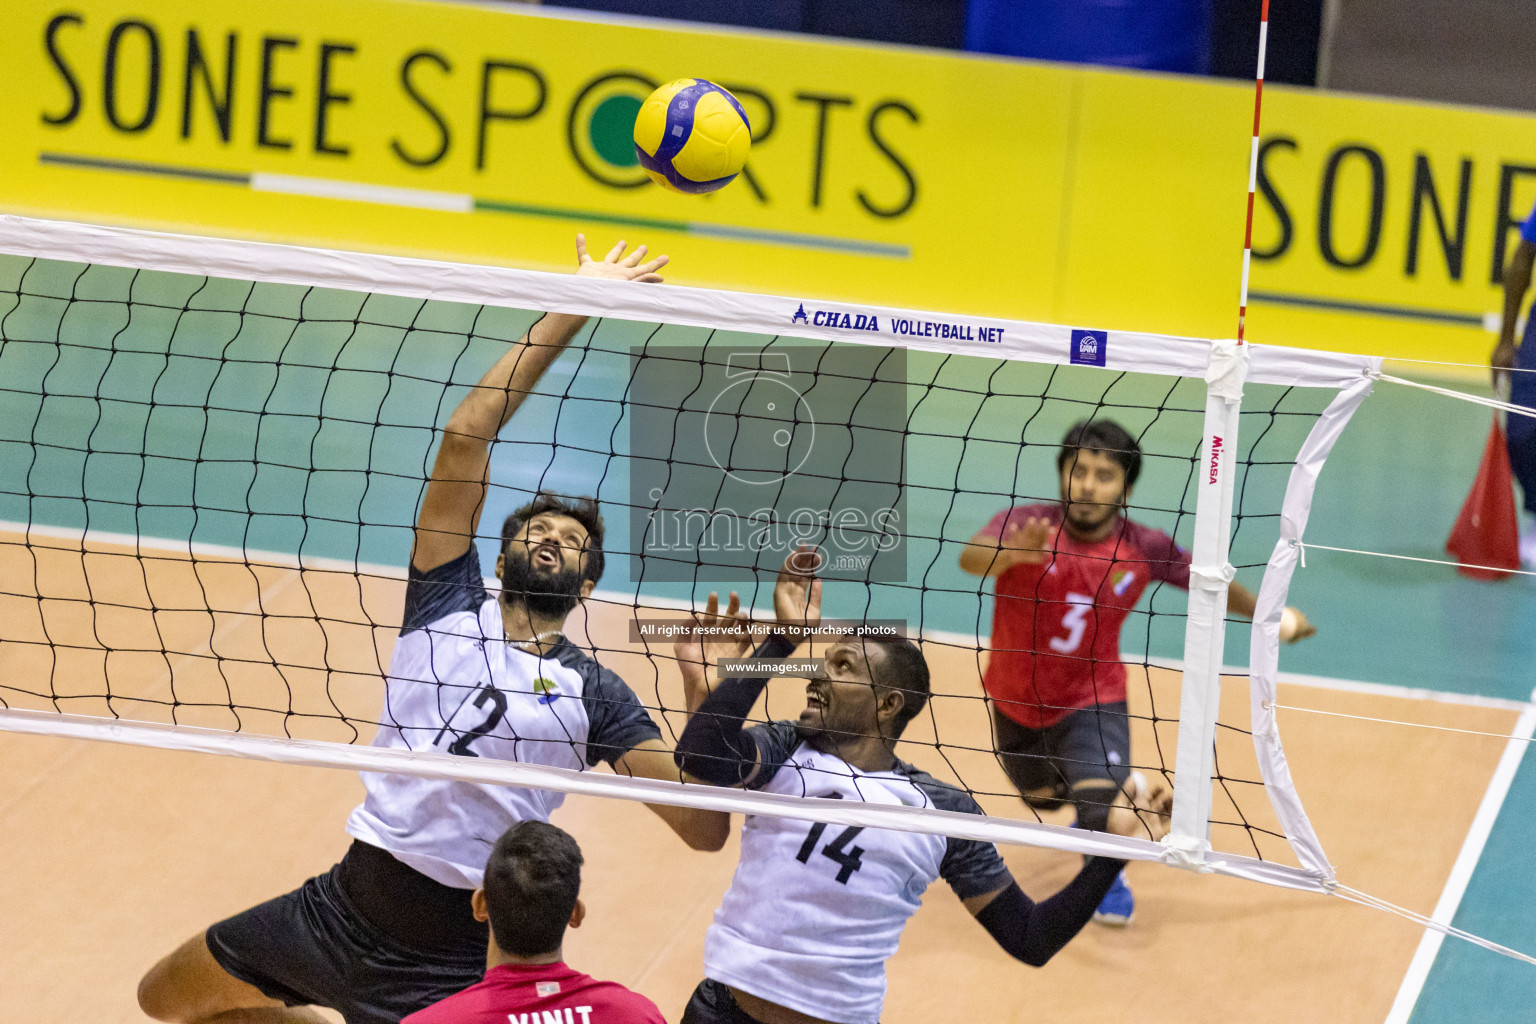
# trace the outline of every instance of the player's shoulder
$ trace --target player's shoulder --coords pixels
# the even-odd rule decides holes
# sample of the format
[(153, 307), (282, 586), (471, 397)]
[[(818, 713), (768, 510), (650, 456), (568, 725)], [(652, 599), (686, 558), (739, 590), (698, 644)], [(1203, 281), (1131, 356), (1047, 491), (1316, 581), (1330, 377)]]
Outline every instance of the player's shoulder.
[(553, 660), (564, 667), (580, 673), (584, 676), (601, 676), (605, 670), (602, 665), (587, 652), (578, 647), (567, 638), (562, 636), (552, 649), (545, 655), (549, 660)]
[(1158, 528), (1126, 518), (1123, 522), (1120, 544), (1122, 549), (1129, 548), (1142, 555), (1152, 558), (1165, 559), (1180, 554), (1182, 550), (1172, 536)]
[(567, 638), (563, 638), (546, 657), (563, 667), (580, 675), (584, 684), (584, 693), (595, 698), (610, 698), (632, 693), (625, 681), (613, 670), (604, 665), (586, 651), (575, 645)]
[(660, 1024), (665, 1020), (655, 1003), (645, 996), (617, 982), (595, 978), (562, 963), (548, 973), (548, 979), (557, 981), (562, 996), (592, 1007), (591, 1019), (595, 1022), (616, 1020), (634, 1024)]
[(804, 742), (796, 722), (785, 720), (771, 720), (752, 725), (746, 730), (757, 745), (759, 760), (767, 764), (776, 764), (789, 761)]
[(660, 738), (661, 733), (638, 695), (615, 671), (597, 660), (593, 655), (563, 638), (546, 657), (575, 675), (580, 681), (582, 703), (592, 729), (588, 742), (593, 765), (599, 759), (612, 761), (645, 741)]
[[(459, 616), (486, 617), (486, 605), (494, 602), (494, 597), (485, 589), (477, 551), (472, 545), (465, 553), (444, 563), (424, 570), (411, 563), (408, 567), (403, 619), (400, 632), (402, 637), (420, 630), (429, 630)], [(443, 631), (451, 634), (472, 631), (470, 622), (464, 621), (455, 628)], [(499, 621), (499, 610), (493, 609), (492, 617)]]
[(665, 1020), (658, 1006), (647, 997), (616, 982), (592, 979), (590, 985), (583, 990), (584, 1001), (614, 1011), (614, 1016), (593, 1013), (594, 1020), (617, 1019), (636, 1024), (660, 1024)]
[(930, 774), (906, 762), (898, 761), (896, 772), (905, 777), (924, 794), (935, 809), (970, 814), (984, 814), (983, 810), (967, 790), (934, 777)]

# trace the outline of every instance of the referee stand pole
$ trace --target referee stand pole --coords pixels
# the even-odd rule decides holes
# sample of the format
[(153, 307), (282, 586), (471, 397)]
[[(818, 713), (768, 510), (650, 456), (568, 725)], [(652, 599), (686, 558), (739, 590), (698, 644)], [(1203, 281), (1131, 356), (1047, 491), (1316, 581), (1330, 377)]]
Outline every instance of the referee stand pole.
[(1248, 348), (1235, 340), (1213, 341), (1208, 369), (1201, 465), (1196, 468), (1198, 485), (1182, 681), (1171, 831), (1163, 840), (1165, 863), (1195, 871), (1210, 871), (1203, 861), (1210, 848), (1209, 828), (1213, 790), (1215, 730), (1219, 708), (1228, 590), (1235, 571), (1228, 559), (1241, 401), (1248, 362)]

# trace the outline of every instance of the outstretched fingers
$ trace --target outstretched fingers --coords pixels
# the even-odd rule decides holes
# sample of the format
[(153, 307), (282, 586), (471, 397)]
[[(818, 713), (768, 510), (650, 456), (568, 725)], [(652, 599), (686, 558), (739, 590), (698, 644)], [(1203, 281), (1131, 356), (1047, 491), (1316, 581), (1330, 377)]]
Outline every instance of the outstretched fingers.
[(587, 275), (612, 279), (638, 281), (645, 283), (659, 283), (663, 280), (657, 272), (669, 263), (669, 257), (663, 255), (647, 260), (648, 247), (642, 244), (626, 255), (628, 243), (623, 240), (618, 241), (601, 261), (591, 258), (584, 234), (577, 233), (576, 240), (578, 263), (578, 271)]
[(723, 616), (719, 612), (719, 598), (717, 592), (710, 592), (706, 601), (703, 617), (695, 615), (695, 621), (701, 621), (706, 625), (727, 625), (740, 622), (740, 601), (738, 592), (732, 591), (729, 595), (726, 611)]
[(656, 272), (669, 263), (669, 256), (662, 255), (634, 268), (636, 274), (630, 278), (645, 283), (661, 283), (664, 279)]

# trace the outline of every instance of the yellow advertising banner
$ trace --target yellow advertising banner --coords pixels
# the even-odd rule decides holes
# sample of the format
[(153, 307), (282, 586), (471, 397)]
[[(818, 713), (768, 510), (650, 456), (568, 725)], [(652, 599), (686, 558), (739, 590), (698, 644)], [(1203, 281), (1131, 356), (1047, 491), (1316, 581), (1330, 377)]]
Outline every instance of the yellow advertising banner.
[[(1238, 84), (688, 27), (592, 20), (543, 12), (406, 0), (199, 3), (192, 0), (12, 0), (0, 61), (6, 80), (0, 206), (8, 212), (546, 269), (568, 268), (576, 230), (602, 246), (619, 236), (673, 256), (670, 279), (699, 285), (1126, 329), (1225, 337), (1235, 333), (1251, 126), (1252, 88)], [(1429, 359), (1480, 361), (1486, 354), (1485, 315), (1498, 309), (1497, 264), (1536, 196), (1536, 117), (1273, 89), (1266, 100), (1249, 333), (1254, 339)], [(683, 76), (708, 78), (734, 91), (752, 121), (754, 144), (746, 172), (726, 189), (702, 198), (676, 195), (648, 183), (634, 157), (630, 129), (641, 99), (660, 83)]]

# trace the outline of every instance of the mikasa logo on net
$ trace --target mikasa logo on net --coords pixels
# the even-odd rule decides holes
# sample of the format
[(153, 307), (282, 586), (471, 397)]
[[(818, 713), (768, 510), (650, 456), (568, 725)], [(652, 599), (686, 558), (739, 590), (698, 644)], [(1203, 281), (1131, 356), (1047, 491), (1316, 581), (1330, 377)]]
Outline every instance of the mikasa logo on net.
[(1219, 436), (1213, 435), (1209, 463), (1209, 471), (1208, 484), (1215, 484), (1218, 478), (1220, 457), (1223, 450), (1223, 439)]

